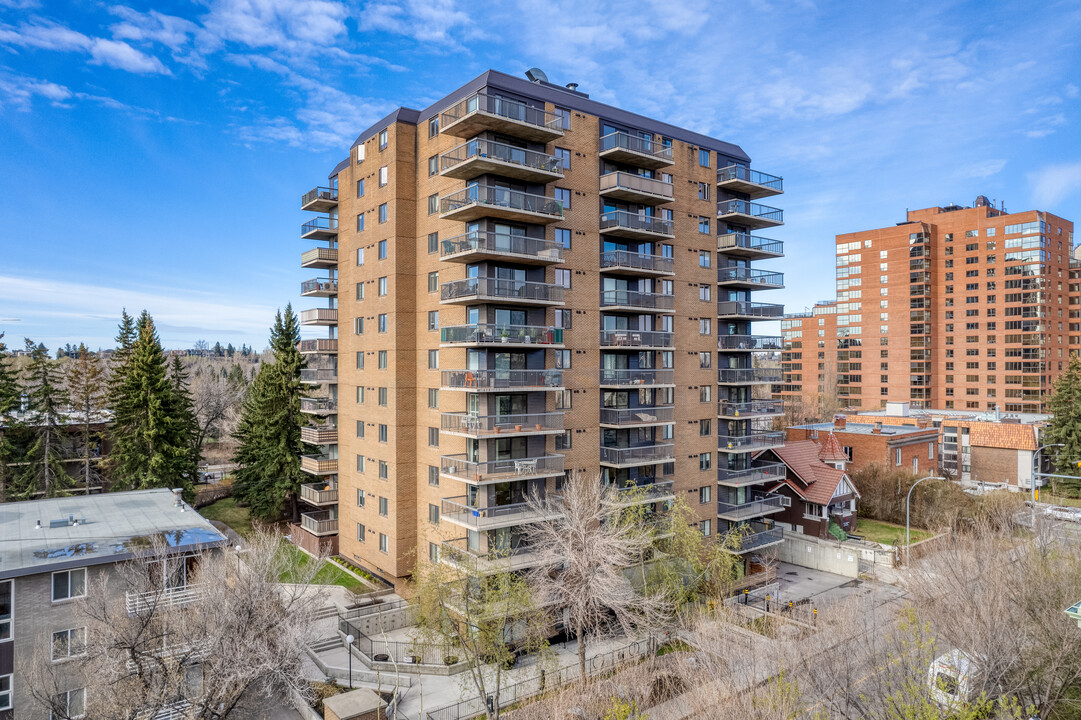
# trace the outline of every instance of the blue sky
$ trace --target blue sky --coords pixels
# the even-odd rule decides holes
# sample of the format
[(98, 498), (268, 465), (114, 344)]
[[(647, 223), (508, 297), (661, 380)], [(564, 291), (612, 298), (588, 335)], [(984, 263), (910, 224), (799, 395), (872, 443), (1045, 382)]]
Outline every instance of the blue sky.
[(760, 170), (785, 176), (786, 194), (767, 202), (784, 208), (787, 224), (768, 235), (786, 241), (787, 258), (768, 264), (786, 272), (787, 288), (768, 297), (794, 311), (834, 295), (833, 235), (903, 221), (905, 209), (972, 201), (979, 193), (1006, 203), (1007, 210), (1041, 209), (1081, 221), (1081, 3), (1070, 2), (832, 2), (628, 0), (612, 4), (559, 0), (349, 2), (334, 0), (212, 0), (131, 5), (81, 0), (0, 0), (0, 329), (15, 346), (27, 335), (52, 347), (71, 341), (110, 346), (121, 307), (153, 313), (167, 347), (184, 347), (201, 338), (263, 347), (275, 308), (298, 299), (299, 282), (313, 273), (299, 268), (299, 195), (324, 180), (359, 131), (400, 104), (420, 108), (490, 67), (516, 74), (539, 65), (555, 83), (577, 82), (591, 97), (740, 144)]

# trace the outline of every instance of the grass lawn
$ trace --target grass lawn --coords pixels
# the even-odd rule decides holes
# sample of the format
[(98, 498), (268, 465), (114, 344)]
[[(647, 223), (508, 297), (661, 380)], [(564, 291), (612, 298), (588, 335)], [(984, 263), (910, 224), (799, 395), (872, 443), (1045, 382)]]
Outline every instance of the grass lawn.
[(234, 498), (228, 497), (217, 501), (201, 508), (197, 512), (205, 518), (222, 522), (243, 537), (249, 537), (253, 531), (249, 510), (243, 507), (238, 507)]
[[(1081, 507), (1081, 499), (1055, 496), (1048, 492), (1046, 493), (1041, 490), (1039, 494), (1039, 502), (1054, 505), (1073, 507)], [(1031, 499), (1031, 493), (1025, 495), (1025, 499)]]
[[(856, 534), (867, 540), (896, 546), (905, 544), (905, 526), (873, 520), (860, 517), (857, 522)], [(925, 530), (911, 527), (911, 541), (914, 543), (932, 536), (931, 532)]]
[[(312, 580), (312, 584), (325, 585), (339, 585), (354, 593), (363, 593), (369, 591), (369, 587), (363, 584), (334, 564), (325, 561)], [(297, 575), (306, 574), (310, 563), (317, 561), (288, 542), (282, 541), (282, 552), (290, 556), (292, 568), (282, 573), (279, 579), (281, 582), (288, 583), (296, 582)]]

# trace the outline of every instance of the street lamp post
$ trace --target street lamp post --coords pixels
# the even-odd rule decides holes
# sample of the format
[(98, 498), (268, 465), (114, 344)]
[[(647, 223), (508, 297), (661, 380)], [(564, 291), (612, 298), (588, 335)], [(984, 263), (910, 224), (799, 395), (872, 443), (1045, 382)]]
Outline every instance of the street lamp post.
[(352, 689), (352, 678), (351, 663), (352, 655), (351, 651), (352, 645), (355, 639), (351, 633), (346, 636), (347, 648), (348, 662), (349, 684), (350, 689)]
[(910, 488), (907, 494), (906, 501), (906, 545), (905, 562), (907, 567), (910, 562), (910, 503), (912, 492), (918, 484), (926, 480), (932, 479), (945, 480), (940, 476), (926, 476), (916, 481)]
[(236, 544), (233, 549), (235, 550), (236, 554), (237, 561), (238, 577), (240, 573), (240, 556), (241, 548), (240, 544)]
[(1043, 445), (1038, 447), (1033, 456), (1033, 466), (1032, 475), (1030, 483), (1031, 488), (1032, 510), (1032, 525), (1035, 530), (1036, 524), (1036, 485), (1039, 466), (1039, 457), (1041, 452), (1047, 448), (1054, 447), (1064, 447), (1064, 445), (1059, 443), (1052, 443)]

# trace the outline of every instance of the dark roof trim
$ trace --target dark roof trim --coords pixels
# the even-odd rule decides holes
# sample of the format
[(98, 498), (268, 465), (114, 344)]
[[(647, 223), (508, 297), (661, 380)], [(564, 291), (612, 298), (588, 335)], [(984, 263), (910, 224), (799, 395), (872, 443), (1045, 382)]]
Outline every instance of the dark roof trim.
[(162, 557), (227, 547), (230, 543), (226, 537), (220, 540), (167, 548), (165, 552), (155, 555), (148, 553), (138, 553), (128, 552), (90, 558), (79, 558), (64, 562), (20, 567), (5, 571), (0, 571), (0, 580), (42, 574), (49, 574), (71, 569), (121, 563), (135, 558)]

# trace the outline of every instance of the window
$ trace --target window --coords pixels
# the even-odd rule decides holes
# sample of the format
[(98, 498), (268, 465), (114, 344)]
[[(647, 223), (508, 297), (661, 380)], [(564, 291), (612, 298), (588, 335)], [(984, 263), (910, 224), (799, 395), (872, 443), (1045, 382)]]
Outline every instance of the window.
[(554, 350), (555, 358), (555, 369), (571, 369), (571, 350)]
[(438, 232), (428, 233), (428, 253), (434, 253), (438, 251)]
[(50, 720), (57, 719), (71, 720), (75, 718), (80, 718), (85, 716), (85, 688), (81, 688), (76, 690), (71, 690), (57, 694), (54, 698), (53, 703), (53, 707), (50, 713)]
[(387, 535), (383, 533), (379, 533), (379, 550), (384, 553), (389, 553), (389, 539)]
[(439, 199), (438, 194), (433, 194), (428, 197), (428, 215), (432, 215), (438, 213), (439, 203)]
[(439, 365), (438, 356), (438, 349), (429, 349), (428, 352), (428, 369), (438, 369)]
[(382, 187), (388, 184), (388, 166), (383, 166), (379, 168), (378, 177), (378, 185)]
[(568, 289), (571, 289), (571, 271), (568, 269), (555, 269), (555, 285)]
[[(13, 582), (10, 580), (0, 581), (0, 641), (9, 640), (12, 636)], [(0, 708), (5, 707), (0, 703)]]
[(384, 497), (379, 497), (378, 500), (379, 516), (387, 517), (389, 513), (388, 503), (388, 499)]
[(571, 245), (571, 230), (566, 228), (554, 228), (554, 240), (566, 249), (570, 249)]
[(429, 138), (435, 137), (439, 132), (439, 115), (437, 114), (428, 120), (428, 128)]
[(387, 285), (388, 279), (386, 276), (378, 277), (378, 296), (387, 296)]
[(377, 355), (378, 369), (382, 370), (386, 370), (388, 366), (388, 351), (384, 350), (380, 350)]
[(554, 190), (554, 199), (562, 204), (563, 209), (569, 209), (571, 206), (571, 191), (568, 189), (556, 187)]
[(899, 467), (902, 465), (902, 452), (901, 448), (895, 448), (895, 465)]
[(563, 131), (570, 129), (571, 112), (569, 109), (558, 107), (554, 107), (555, 114), (561, 118), (561, 123)]
[(86, 596), (86, 571), (84, 567), (67, 571), (56, 572), (52, 574), (52, 601), (57, 601)]
[(357, 488), (357, 507), (365, 507), (366, 498), (366, 494), (364, 490)]
[(365, 468), (366, 460), (364, 456), (358, 454), (356, 457), (356, 468), (358, 473), (365, 473)]
[(570, 310), (562, 309), (556, 309), (554, 312), (554, 326), (558, 328), (565, 329), (571, 328), (572, 324), (572, 313)]
[(706, 452), (699, 455), (700, 470), (703, 471), (711, 469), (712, 452)]
[(387, 313), (382, 313), (377, 316), (378, 328), (378, 333), (387, 333)]
[(388, 252), (388, 241), (384, 239), (379, 241), (378, 246), (378, 259), (383, 260), (387, 258)]
[(429, 331), (433, 331), (438, 330), (439, 326), (439, 311), (428, 311), (428, 327)]
[(711, 267), (711, 252), (707, 250), (699, 250), (699, 266), (703, 268), (707, 268)]
[(700, 488), (699, 489), (699, 500), (700, 504), (708, 503), (712, 500), (711, 486), (705, 486)]
[(378, 390), (378, 402), (379, 406), (386, 407), (388, 403), (387, 400), (388, 395), (386, 387), (379, 387)]
[(437, 466), (433, 466), (429, 465), (428, 468), (428, 482), (430, 486), (439, 486), (439, 469)]
[(356, 400), (358, 404), (363, 404), (365, 401), (365, 388), (362, 386), (357, 386)]
[(438, 173), (438, 155), (434, 155), (428, 158), (428, 173), (429, 177), (433, 176)]
[(710, 519), (704, 519), (699, 524), (700, 530), (703, 536), (710, 536), (712, 531), (712, 524)]
[(710, 218), (702, 216), (700, 216), (698, 222), (699, 232), (705, 234), (710, 234)]
[(569, 410), (572, 406), (572, 391), (568, 390), (565, 390), (556, 392), (556, 410)]
[(364, 351), (356, 351), (356, 368), (363, 370), (365, 365), (364, 360)]
[(357, 541), (362, 543), (366, 542), (366, 528), (364, 524), (358, 522), (357, 527)]
[(10, 674), (0, 676), (0, 711), (13, 708), (12, 695), (12, 680), (13, 676)]
[(699, 318), (699, 335), (711, 335), (711, 318)]
[(699, 360), (701, 369), (707, 369), (711, 367), (711, 360), (712, 356), (711, 352), (705, 351), (699, 353)]
[(363, 213), (359, 213), (356, 218), (356, 230), (359, 232), (364, 230), (365, 226), (365, 217)]
[(429, 293), (438, 292), (438, 271), (428, 273), (428, 277), (427, 290)]
[(379, 442), (384, 443), (388, 442), (388, 424), (378, 424), (378, 438)]
[(554, 150), (554, 155), (561, 160), (563, 169), (566, 170), (571, 167), (571, 151), (565, 148), (555, 147)]
[(384, 150), (388, 145), (388, 131), (385, 129), (379, 132), (378, 138), (379, 146), (379, 150)]
[(388, 214), (387, 203), (384, 203), (379, 206), (378, 210), (379, 216), (379, 223), (387, 223)]
[(928, 459), (934, 460), (934, 443), (929, 441), (928, 446)]
[(428, 407), (432, 409), (438, 409), (439, 405), (438, 402), (438, 398), (439, 388), (428, 388)]
[(357, 282), (356, 285), (356, 301), (363, 301), (365, 298), (364, 282)]
[(710, 167), (710, 151), (706, 149), (699, 149), (699, 165), (703, 167)]
[(361, 179), (357, 180), (356, 187), (356, 197), (359, 198), (363, 197), (365, 194), (365, 179)]
[(429, 504), (429, 522), (432, 524), (439, 524), (439, 517), (440, 509), (438, 505)]
[(428, 445), (431, 447), (439, 447), (439, 428), (433, 427), (428, 427)]
[(64, 630), (52, 633), (51, 658), (53, 662), (83, 655), (86, 651), (86, 627)]
[(712, 394), (712, 385), (704, 385), (700, 387), (700, 402), (710, 402)]
[(572, 430), (565, 430), (565, 431), (555, 436), (555, 447), (556, 451), (565, 450), (572, 448)]
[(703, 419), (699, 421), (700, 429), (700, 436), (707, 437), (712, 434), (711, 429), (711, 419)]
[(363, 420), (356, 420), (356, 438), (365, 438), (365, 424)]
[(430, 562), (435, 563), (440, 562), (440, 547), (435, 543), (429, 542), (429, 558)]
[(707, 302), (711, 300), (711, 286), (707, 284), (701, 284), (699, 287), (699, 300)]
[(365, 248), (358, 248), (356, 254), (356, 266), (363, 266), (365, 262)]

